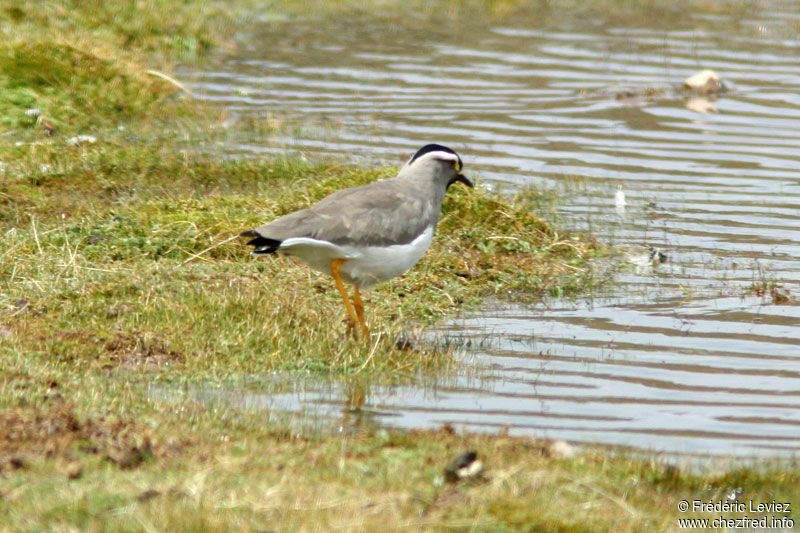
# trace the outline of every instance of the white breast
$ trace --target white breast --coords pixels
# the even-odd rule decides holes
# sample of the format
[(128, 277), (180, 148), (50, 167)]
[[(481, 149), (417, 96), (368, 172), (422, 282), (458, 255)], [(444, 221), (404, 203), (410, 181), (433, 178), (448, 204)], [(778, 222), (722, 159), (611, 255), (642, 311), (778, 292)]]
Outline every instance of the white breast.
[(347, 259), (341, 269), (342, 278), (346, 281), (357, 285), (361, 288), (367, 288), (402, 274), (407, 271), (419, 261), (432, 242), (434, 227), (430, 226), (410, 243), (382, 247), (376, 246), (336, 245), (328, 242), (310, 238), (293, 238), (284, 240), (279, 248), (280, 252), (295, 256), (316, 270), (330, 275), (330, 262), (338, 258)]

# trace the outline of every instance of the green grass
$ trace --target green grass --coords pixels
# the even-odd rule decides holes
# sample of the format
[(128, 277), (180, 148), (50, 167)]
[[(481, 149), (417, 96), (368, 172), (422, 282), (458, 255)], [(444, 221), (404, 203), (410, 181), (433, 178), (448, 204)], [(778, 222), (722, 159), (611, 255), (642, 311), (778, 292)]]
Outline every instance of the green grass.
[[(81, 409), (54, 398), (55, 392), (68, 393), (70, 383), (42, 383), (44, 407), (15, 407), (0, 413), (0, 457), (4, 458), (1, 481), (0, 517), (15, 530), (54, 530), (63, 529), (129, 531), (148, 530), (257, 530), (267, 526), (280, 530), (385, 530), (387, 522), (394, 528), (436, 530), (447, 528), (516, 531), (661, 531), (675, 529), (679, 516), (714, 517), (714, 513), (678, 513), (677, 503), (680, 499), (722, 501), (731, 490), (742, 489), (742, 500), (792, 502), (799, 496), (797, 468), (784, 465), (739, 469), (701, 475), (656, 461), (588, 450), (568, 459), (551, 456), (547, 442), (494, 435), (465, 435), (446, 430), (435, 432), (360, 432), (335, 435), (287, 432), (271, 426), (261, 416), (235, 412), (213, 413), (187, 400), (146, 406), (133, 385), (90, 380), (98, 395), (112, 399), (104, 410), (94, 405), (95, 417), (84, 417)], [(453, 484), (443, 482), (443, 466), (463, 450), (475, 450), (487, 468), (482, 478)], [(27, 381), (30, 390), (39, 386)]]
[[(271, 372), (355, 380), (348, 392), (354, 418), (370, 382), (409, 382), (420, 376), (445, 376), (455, 365), (450, 353), (441, 349), (399, 350), (396, 335), (425, 326), (456, 310), (477, 307), (486, 297), (511, 294), (516, 300), (577, 294), (595, 287), (591, 263), (607, 249), (586, 236), (563, 233), (537, 216), (537, 207), (552, 201), (531, 190), (510, 198), (454, 186), (449, 194), (433, 246), (411, 273), (375, 289), (365, 302), (374, 337), (362, 344), (347, 335), (344, 310), (331, 281), (286, 258), (253, 259), (235, 235), (289, 211), (306, 206), (333, 191), (392, 175), (397, 169), (307, 163), (285, 158), (227, 160), (212, 148), (228, 134), (215, 127), (224, 113), (198, 104), (171, 83), (146, 71), (170, 73), (176, 61), (201, 61), (210, 50), (231, 49), (247, 4), (142, 0), (138, 2), (32, 2), (0, 5), (0, 378), (0, 531), (305, 530), (465, 529), (511, 531), (637, 531), (675, 528), (679, 498), (718, 499), (737, 486), (753, 501), (797, 500), (798, 467), (784, 463), (701, 475), (645, 459), (591, 449), (569, 458), (552, 457), (545, 442), (494, 435), (464, 435), (453, 432), (301, 431), (267, 414), (197, 404), (191, 387), (237, 386), (264, 378)], [(314, 17), (349, 17), (359, 7), (344, 1), (320, 11), (320, 3), (274, 3), (268, 9), (275, 28)], [(452, 485), (442, 482), (442, 468), (455, 454), (474, 448), (488, 468), (484, 479)], [(447, 3), (450, 20), (498, 19), (517, 13), (518, 1)], [(440, 22), (443, 2), (415, 2), (414, 16)], [(409, 8), (381, 3), (383, 21)], [(77, 134), (93, 134), (97, 142), (68, 143)], [(163, 398), (153, 396), (153, 387), (171, 392)]]
[[(95, 130), (113, 131), (120, 125), (177, 113), (184, 115), (190, 112), (177, 101), (177, 88), (170, 83), (147, 72), (171, 67), (176, 59), (191, 60), (199, 57), (212, 48), (225, 44), (233, 34), (232, 13), (226, 13), (225, 3), (196, 1), (168, 2), (149, 0), (134, 2), (54, 2), (35, 0), (23, 3), (5, 3), (0, 14), (0, 128), (12, 132), (16, 138), (29, 139), (42, 134), (45, 121), (65, 136)], [(40, 109), (41, 119), (24, 115), (27, 109)]]
[[(221, 162), (102, 143), (72, 150), (51, 160), (52, 172), (38, 173), (34, 162), (22, 152), (4, 185), (0, 216), (10, 227), (0, 248), (1, 304), (11, 309), (17, 301), (28, 302), (26, 310), (7, 319), (6, 327), (27, 343), (26, 350), (71, 352), (75, 344), (83, 347), (82, 362), (103, 365), (120, 350), (151, 352), (174, 359), (170, 374), (179, 364), (196, 371), (252, 372), (279, 369), (311, 368), (343, 372), (366, 368), (409, 371), (429, 364), (424, 355), (393, 349), (394, 337), (406, 328), (429, 323), (460, 307), (477, 305), (485, 296), (512, 293), (526, 298), (574, 292), (594, 282), (587, 259), (598, 252), (597, 244), (558, 232), (524, 208), (530, 194), (522, 195), (518, 203), (494, 197), (478, 189), (453, 188), (446, 203), (435, 243), (423, 262), (408, 275), (374, 290), (367, 301), (374, 331), (383, 334), (362, 345), (349, 343), (343, 321), (344, 311), (332, 281), (287, 258), (252, 259), (237, 233), (312, 203), (335, 190), (392, 175), (396, 169), (362, 169), (334, 166), (317, 166), (283, 160), (237, 160)], [(29, 312), (44, 307), (47, 313)]]

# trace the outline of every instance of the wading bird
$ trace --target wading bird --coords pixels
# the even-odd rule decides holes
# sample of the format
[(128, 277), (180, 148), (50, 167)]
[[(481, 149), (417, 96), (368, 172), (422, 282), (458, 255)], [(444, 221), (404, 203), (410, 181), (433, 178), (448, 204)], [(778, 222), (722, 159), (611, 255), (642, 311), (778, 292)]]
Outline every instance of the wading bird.
[[(417, 263), (431, 244), (446, 191), (451, 184), (458, 181), (470, 187), (474, 186), (462, 173), (462, 160), (452, 149), (436, 144), (428, 144), (416, 152), (395, 177), (335, 192), (311, 207), (288, 214), (260, 227), (239, 234), (252, 239), (246, 244), (254, 246), (253, 255), (279, 253), (295, 256), (315, 270), (332, 275), (343, 300), (356, 336), (358, 337), (357, 323), (366, 337), (369, 333), (364, 316), (363, 303), (359, 291), (403, 274)], [(351, 303), (343, 282), (354, 284), (354, 295)]]

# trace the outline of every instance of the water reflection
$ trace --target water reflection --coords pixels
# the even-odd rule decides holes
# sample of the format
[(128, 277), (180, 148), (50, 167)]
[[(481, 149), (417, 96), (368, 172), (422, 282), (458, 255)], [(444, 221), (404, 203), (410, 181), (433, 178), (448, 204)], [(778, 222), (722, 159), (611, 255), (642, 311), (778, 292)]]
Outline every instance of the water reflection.
[[(370, 413), (370, 423), (432, 428), (445, 423), (492, 431), (508, 425), (511, 433), (634, 446), (676, 452), (749, 455), (794, 453), (800, 445), (800, 309), (796, 302), (800, 268), (800, 231), (796, 222), (800, 198), (800, 42), (795, 38), (800, 6), (789, 2), (770, 2), (744, 22), (721, 13), (687, 13), (678, 31), (653, 22), (651, 27), (559, 26), (491, 28), (457, 40), (428, 41), (394, 32), (391, 39), (358, 38), (359, 32), (337, 32), (324, 40), (301, 33), (272, 47), (268, 31), (249, 41), (261, 43), (202, 71), (185, 71), (180, 74), (196, 94), (225, 106), (233, 118), (280, 115), (287, 135), (231, 138), (228, 153), (254, 156), (292, 149), (308, 156), (399, 163), (419, 145), (434, 141), (450, 145), (494, 187), (507, 190), (523, 185), (562, 190), (565, 200), (552, 216), (571, 228), (590, 231), (641, 256), (653, 246), (668, 257), (666, 264), (638, 263), (621, 278), (621, 294), (588, 302), (543, 304), (529, 308), (497, 307), (447, 323), (430, 333), (476, 340), (490, 338), (492, 349), (469, 350), (467, 357), (492, 371), (479, 383), (463, 379), (437, 387), (370, 388), (357, 412)], [(343, 408), (354, 403), (342, 385), (307, 384), (285, 395), (242, 391), (242, 407), (315, 411), (338, 420)], [(692, 96), (677, 89), (682, 80), (705, 67), (719, 72), (730, 90), (716, 98)], [(770, 291), (778, 284), (788, 298), (778, 298)]]

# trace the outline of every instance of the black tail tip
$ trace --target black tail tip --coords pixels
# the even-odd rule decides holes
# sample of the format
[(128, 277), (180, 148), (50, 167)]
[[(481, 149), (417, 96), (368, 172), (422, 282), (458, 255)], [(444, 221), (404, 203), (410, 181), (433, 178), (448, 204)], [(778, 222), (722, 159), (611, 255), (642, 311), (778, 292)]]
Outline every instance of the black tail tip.
[(249, 238), (252, 239), (245, 244), (255, 247), (251, 254), (258, 255), (270, 254), (276, 252), (280, 246), (282, 241), (261, 236), (260, 234), (255, 231), (252, 230), (246, 231), (239, 234), (240, 237)]

